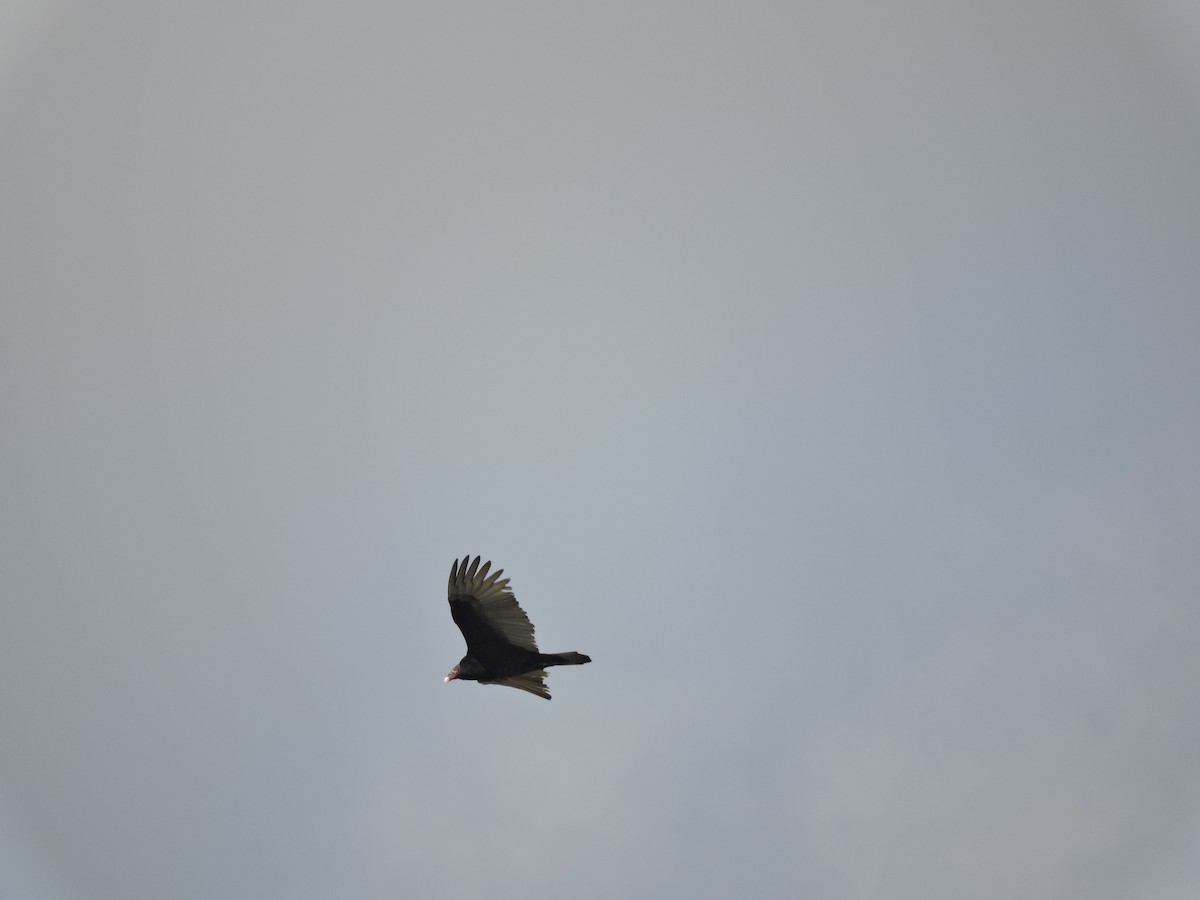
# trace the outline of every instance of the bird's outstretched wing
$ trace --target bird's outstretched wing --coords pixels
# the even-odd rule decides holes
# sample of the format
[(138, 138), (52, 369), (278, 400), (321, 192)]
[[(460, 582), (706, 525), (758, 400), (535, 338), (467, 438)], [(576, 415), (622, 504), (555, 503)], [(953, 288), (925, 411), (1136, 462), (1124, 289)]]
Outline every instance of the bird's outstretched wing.
[(545, 670), (540, 669), (514, 676), (497, 679), (491, 683), (514, 687), (531, 693), (549, 700), (551, 696), (543, 681), (546, 674)]
[[(498, 641), (536, 653), (538, 649), (534, 639), (534, 628), (528, 617), (518, 604), (506, 578), (500, 578), (504, 570), (500, 569), (488, 576), (491, 566), (490, 560), (480, 567), (480, 557), (476, 556), (468, 565), (468, 556), (454, 563), (448, 580), (448, 598), (453, 618), (463, 634), (470, 652), (488, 654)], [(535, 693), (541, 693), (531, 686), (512, 684)]]

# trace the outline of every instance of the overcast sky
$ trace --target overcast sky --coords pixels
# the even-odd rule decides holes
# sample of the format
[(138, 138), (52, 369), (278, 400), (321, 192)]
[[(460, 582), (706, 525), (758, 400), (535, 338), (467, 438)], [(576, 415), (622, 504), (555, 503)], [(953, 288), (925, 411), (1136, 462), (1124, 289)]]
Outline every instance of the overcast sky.
[[(1200, 893), (1200, 163), (1200, 17), (1185, 4), (1054, 1), (607, 3), (13, 3), (6, 14), (0, 75), (0, 895), (40, 900), (573, 897), (1186, 900)], [(466, 552), (504, 567), (545, 651), (585, 651), (592, 665), (551, 671), (552, 703), (503, 687), (441, 681), (464, 651), (443, 594), (451, 561)]]

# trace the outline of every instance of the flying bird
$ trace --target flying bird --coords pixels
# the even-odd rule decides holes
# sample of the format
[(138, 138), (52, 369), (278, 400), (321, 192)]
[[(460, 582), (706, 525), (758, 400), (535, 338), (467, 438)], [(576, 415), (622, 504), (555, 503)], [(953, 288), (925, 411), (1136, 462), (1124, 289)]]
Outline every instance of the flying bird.
[(473, 680), (485, 684), (499, 684), (521, 689), (549, 700), (551, 696), (543, 682), (546, 668), (556, 665), (581, 665), (591, 662), (590, 657), (577, 652), (542, 654), (535, 643), (533, 626), (509, 587), (510, 578), (501, 578), (503, 570), (499, 569), (489, 576), (491, 560), (480, 566), (479, 555), (473, 561), (467, 556), (453, 564), (448, 581), (448, 598), (453, 618), (465, 638), (468, 652), (444, 679), (446, 683), (455, 680)]

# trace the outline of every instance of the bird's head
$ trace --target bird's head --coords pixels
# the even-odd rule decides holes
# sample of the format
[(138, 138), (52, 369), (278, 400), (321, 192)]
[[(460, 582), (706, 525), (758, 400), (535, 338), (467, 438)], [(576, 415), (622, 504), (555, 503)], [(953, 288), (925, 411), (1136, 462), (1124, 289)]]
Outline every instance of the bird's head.
[(460, 666), (456, 665), (450, 671), (444, 680), (444, 683), (448, 683), (452, 680), (458, 679), (460, 674)]

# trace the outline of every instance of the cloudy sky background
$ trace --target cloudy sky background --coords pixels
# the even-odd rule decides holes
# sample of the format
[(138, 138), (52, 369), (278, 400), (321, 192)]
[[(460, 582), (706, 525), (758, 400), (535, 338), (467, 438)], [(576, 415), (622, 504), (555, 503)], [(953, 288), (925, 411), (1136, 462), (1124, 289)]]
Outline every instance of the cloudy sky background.
[[(8, 4), (0, 59), (0, 894), (32, 900), (506, 896), (1183, 900), (1200, 894), (1200, 472), (1200, 17), (1184, 2), (839, 3)], [(443, 598), (449, 563), (469, 551), (505, 567), (545, 649), (587, 651), (593, 665), (551, 672), (553, 699), (441, 680), (463, 651)]]

